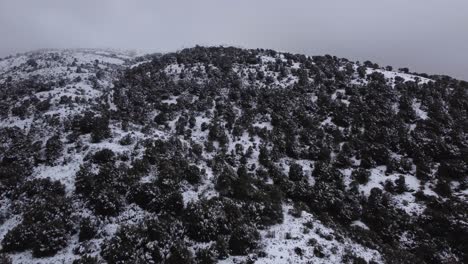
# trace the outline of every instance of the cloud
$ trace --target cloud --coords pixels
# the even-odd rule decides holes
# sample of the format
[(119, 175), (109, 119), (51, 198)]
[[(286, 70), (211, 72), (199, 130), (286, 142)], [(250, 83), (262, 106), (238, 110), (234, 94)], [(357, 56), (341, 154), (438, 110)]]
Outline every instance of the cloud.
[(409, 66), (412, 71), (448, 74), (459, 78), (468, 79), (468, 0), (439, 1), (435, 0), (377, 0), (294, 0), (290, 1), (270, 0), (204, 0), (190, 1), (174, 0), (170, 1), (128, 0), (90, 0), (70, 1), (48, 0), (20, 0), (0, 1), (0, 56), (42, 48), (72, 48), (83, 47), (98, 48), (107, 47), (153, 51), (172, 51), (198, 44), (207, 45), (233, 45), (252, 48), (269, 48), (313, 55), (330, 54), (355, 60), (371, 60), (383, 65), (390, 64), (398, 67)]

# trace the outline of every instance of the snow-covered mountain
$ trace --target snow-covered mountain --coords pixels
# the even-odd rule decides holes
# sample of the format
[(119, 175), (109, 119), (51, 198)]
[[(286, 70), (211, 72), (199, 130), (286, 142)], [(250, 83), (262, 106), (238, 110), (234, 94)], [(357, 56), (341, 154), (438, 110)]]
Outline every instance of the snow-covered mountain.
[(326, 55), (312, 57), (266, 50), (248, 50), (229, 47), (197, 47), (174, 53), (137, 56), (131, 52), (104, 50), (43, 50), (0, 59), (0, 250), (0, 262), (30, 263), (463, 263), (467, 261), (467, 231), (468, 83), (443, 76), (409, 73), (408, 69), (393, 70), (370, 62), (359, 63)]

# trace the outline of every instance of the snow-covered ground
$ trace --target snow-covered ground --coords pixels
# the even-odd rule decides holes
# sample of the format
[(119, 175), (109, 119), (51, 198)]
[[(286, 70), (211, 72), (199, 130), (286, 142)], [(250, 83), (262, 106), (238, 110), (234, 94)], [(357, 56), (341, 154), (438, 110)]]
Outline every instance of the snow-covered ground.
[[(346, 254), (350, 254), (368, 261), (374, 261), (377, 263), (383, 263), (381, 256), (376, 250), (369, 249), (346, 238), (336, 238), (340, 235), (333, 230), (325, 226), (310, 213), (302, 212), (300, 217), (295, 217), (288, 213), (293, 207), (285, 204), (283, 212), (284, 220), (281, 224), (275, 225), (268, 229), (261, 231), (263, 251), (266, 253), (266, 257), (260, 258), (255, 262), (263, 264), (272, 263), (282, 264), (299, 263), (341, 263), (343, 258)], [(219, 262), (224, 264), (235, 263), (240, 260), (245, 259), (245, 257), (231, 257), (227, 259)]]
[[(72, 100), (83, 99), (87, 101), (102, 100), (104, 95), (112, 106), (112, 74), (128, 67), (133, 68), (150, 61), (133, 62), (130, 54), (110, 51), (82, 50), (50, 51), (28, 54), (0, 60), (0, 83), (4, 83), (7, 75), (16, 80), (25, 79), (38, 74), (44, 79), (54, 79), (64, 77), (78, 81), (47, 91), (38, 92), (34, 95), (41, 100), (50, 99), (51, 107), (40, 116), (21, 119), (12, 115), (0, 121), (0, 127), (14, 127), (26, 128), (40, 124), (40, 118), (56, 116), (63, 119), (84, 112), (92, 104), (60, 104), (61, 97), (70, 96)], [(284, 222), (261, 231), (262, 241), (262, 250), (268, 255), (264, 258), (259, 258), (257, 263), (339, 263), (346, 254), (351, 253), (367, 261), (383, 262), (382, 257), (377, 251), (369, 249), (346, 238), (338, 239), (335, 231), (323, 224), (309, 213), (303, 212), (301, 217), (297, 218), (288, 213), (293, 207), (285, 203), (283, 215)], [(91, 143), (89, 136), (83, 136), (79, 139), (90, 147), (82, 150), (65, 149), (60, 163), (52, 165), (41, 164), (34, 169), (32, 178), (50, 178), (64, 183), (68, 194), (74, 190), (74, 177), (87, 154), (103, 149), (110, 149), (119, 154), (144, 151), (133, 144), (123, 146), (117, 142), (129, 133), (111, 123), (112, 140), (105, 140), (99, 143)], [(234, 65), (234, 70), (245, 85), (255, 85), (261, 88), (266, 87), (265, 82), (256, 80), (249, 80), (249, 74), (261, 71), (272, 80), (268, 87), (279, 88), (287, 88), (299, 82), (298, 77), (291, 74), (281, 79), (277, 72), (268, 70), (267, 64), (279, 60), (286, 61), (281, 53), (276, 56), (259, 56), (259, 63), (240, 68)], [(201, 184), (196, 188), (187, 187), (182, 192), (184, 204), (203, 198), (216, 197), (213, 184), (213, 171), (205, 162), (201, 162), (198, 167), (206, 171)], [(33, 259), (30, 252), (25, 253), (11, 254), (15, 263), (71, 263), (75, 257), (72, 252), (78, 243), (75, 235), (70, 238), (69, 246), (51, 258)], [(236, 150), (236, 145), (241, 144), (245, 150), (251, 148), (252, 154), (247, 162), (248, 167), (252, 166), (259, 167), (258, 161), (259, 149), (263, 142), (259, 136), (252, 136), (245, 132), (239, 137), (233, 138), (229, 134), (227, 148), (229, 152)], [(386, 175), (385, 165), (371, 169), (371, 175), (368, 183), (359, 187), (359, 191), (368, 197), (372, 188), (383, 188), (386, 180), (395, 181), (401, 174)], [(110, 237), (121, 223), (135, 223), (146, 213), (136, 206), (128, 208), (117, 219), (108, 219), (106, 226), (107, 233), (102, 237)], [(171, 64), (163, 70), (177, 81), (185, 74), (185, 78), (195, 78), (206, 73), (205, 65), (197, 64), (189, 66), (176, 64)], [(179, 138), (183, 142), (205, 142), (208, 137), (208, 130), (202, 130), (202, 124), (210, 125), (213, 117), (205, 113), (195, 117), (195, 124), (190, 139)], [(426, 208), (417, 202), (411, 192), (393, 196), (395, 205), (410, 214), (419, 214)], [(147, 138), (168, 138), (174, 135), (178, 115), (169, 124), (170, 129), (155, 129), (148, 133), (136, 132), (142, 130), (142, 126), (133, 128), (132, 136), (137, 140), (143, 140)], [(406, 81), (416, 81), (422, 84), (432, 80), (403, 73), (368, 68), (367, 73), (377, 72), (382, 73), (390, 85), (395, 85), (395, 78), (399, 77)], [(312, 186), (314, 181), (313, 162), (306, 160), (297, 160), (285, 158), (278, 162), (286, 176), (289, 171), (289, 167), (293, 162), (301, 165)], [(269, 115), (250, 124), (253, 129), (270, 131), (274, 129)], [(19, 215), (10, 218), (0, 226), (0, 239), (21, 220)], [(415, 191), (421, 189), (421, 183), (412, 173), (404, 175), (408, 189)], [(419, 119), (425, 120), (429, 117), (420, 102), (414, 101), (412, 105)], [(345, 89), (338, 89), (331, 94), (331, 100), (339, 100), (348, 107), (350, 103), (347, 99), (338, 99), (345, 94)], [(180, 96), (172, 96), (161, 102), (168, 105), (177, 105)], [(342, 170), (345, 182), (349, 186), (352, 169)], [(330, 116), (321, 122), (322, 127), (335, 126)], [(104, 70), (107, 75), (95, 82), (92, 81), (99, 70)], [(369, 229), (362, 221), (353, 221), (352, 226), (358, 228)], [(236, 263), (242, 257), (231, 257), (219, 263)], [(428, 186), (423, 186), (423, 192), (437, 196)], [(212, 154), (203, 153), (205, 161), (214, 158)], [(33, 57), (38, 66), (32, 67), (28, 60)], [(351, 83), (358, 85), (366, 82), (366, 80), (355, 80)], [(291, 68), (296, 69), (300, 68), (300, 63), (294, 62)], [(317, 101), (317, 95), (310, 94), (311, 102)], [(102, 243), (102, 239), (92, 243)], [(354, 165), (360, 165), (357, 159)], [(143, 177), (142, 181), (151, 180)]]

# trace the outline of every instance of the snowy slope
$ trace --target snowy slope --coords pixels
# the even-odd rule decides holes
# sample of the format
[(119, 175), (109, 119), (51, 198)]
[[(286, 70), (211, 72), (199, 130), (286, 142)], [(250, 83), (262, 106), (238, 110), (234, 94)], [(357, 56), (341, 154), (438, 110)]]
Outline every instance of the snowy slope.
[[(126, 70), (143, 71), (150, 80), (162, 75), (175, 84), (189, 82), (202, 86), (208, 86), (213, 78), (220, 76), (223, 69), (213, 63), (199, 62), (190, 63), (180, 62), (167, 63), (160, 71), (153, 70), (152, 60), (147, 58), (133, 58), (130, 53), (104, 50), (48, 50), (28, 53), (0, 59), (0, 84), (7, 88), (10, 83), (22, 83), (32, 80), (47, 84), (45, 88), (34, 89), (14, 99), (12, 106), (20, 107), (30, 101), (47, 102), (49, 106), (40, 110), (37, 104), (26, 109), (26, 113), (16, 114), (11, 108), (0, 120), (0, 128), (18, 128), (44, 147), (48, 139), (58, 134), (63, 147), (58, 158), (53, 163), (39, 162), (33, 168), (28, 180), (49, 178), (64, 184), (67, 196), (73, 197), (73, 206), (72, 218), (79, 219), (88, 216), (99, 221), (98, 235), (85, 243), (79, 242), (77, 233), (70, 233), (67, 244), (52, 257), (34, 258), (30, 250), (8, 253), (14, 263), (70, 263), (84, 251), (95, 257), (101, 255), (101, 246), (114, 236), (122, 225), (139, 225), (152, 214), (133, 203), (125, 204), (118, 215), (107, 217), (96, 216), (79, 196), (75, 199), (75, 183), (77, 171), (97, 152), (106, 149), (112, 150), (116, 157), (116, 164), (132, 166), (134, 161), (145, 156), (145, 142), (159, 139), (166, 141), (175, 138), (182, 144), (181, 149), (190, 149), (196, 142), (204, 146), (212, 136), (207, 128), (218, 122), (223, 127), (227, 125), (226, 120), (216, 120), (221, 116), (215, 104), (209, 109), (196, 112), (188, 135), (180, 127), (186, 129), (181, 120), (189, 116), (189, 111), (183, 111), (185, 105), (196, 105), (202, 98), (183, 91), (166, 96), (154, 104), (162, 109), (170, 109), (172, 115), (165, 124), (151, 125), (145, 123), (155, 119), (163, 112), (157, 109), (149, 111), (144, 123), (127, 117), (125, 128), (121, 119), (115, 117), (122, 111), (121, 101), (116, 102), (115, 84)], [(383, 255), (379, 250), (357, 242), (339, 229), (325, 224), (316, 215), (301, 209), (298, 217), (292, 216), (294, 202), (286, 198), (282, 203), (283, 222), (260, 230), (260, 247), (265, 256), (255, 256), (257, 263), (342, 263), (349, 254), (366, 262), (385, 263)], [(214, 151), (204, 151), (198, 159), (189, 161), (204, 173), (198, 185), (182, 184), (180, 189), (185, 208), (188, 204), (223, 196), (214, 188), (219, 172), (210, 164), (220, 153), (232, 155), (242, 146), (243, 151), (251, 150), (244, 165), (254, 173), (264, 166), (259, 160), (262, 145), (272, 152), (272, 144), (265, 141), (265, 134), (277, 132), (271, 113), (252, 116), (248, 129), (237, 135), (227, 130), (225, 146), (215, 140), (212, 147)], [(322, 67), (306, 61), (293, 61), (281, 53), (270, 54), (262, 53), (248, 63), (233, 63), (230, 69), (230, 76), (240, 88), (271, 89), (290, 89), (302, 83), (319, 83), (320, 76), (309, 73), (301, 77), (301, 72), (307, 67)], [(435, 199), (443, 199), (433, 190), (436, 181), (423, 182), (416, 177), (416, 168), (414, 164), (405, 175), (407, 191), (391, 196), (390, 203), (410, 216), (420, 216), (427, 207), (425, 203), (416, 199), (413, 192), (420, 190)], [(89, 111), (97, 111), (101, 116), (108, 115), (110, 136), (95, 143), (91, 134), (79, 135), (77, 139), (70, 139), (73, 134), (69, 128), (76, 116), (83, 115)], [(385, 190), (385, 181), (395, 182), (403, 173), (399, 171), (387, 173), (387, 166), (381, 165), (370, 168), (369, 181), (356, 187), (365, 201), (370, 195), (373, 188)], [(0, 202), (0, 242), (4, 239), (7, 233), (21, 222), (22, 215), (14, 212), (11, 198), (2, 196)], [(292, 164), (300, 164), (307, 178), (308, 188), (313, 188), (316, 176), (313, 172), (317, 161), (300, 158), (282, 157), (275, 163), (285, 176), (289, 174)], [(389, 87), (395, 88), (400, 79), (420, 85), (430, 84), (433, 80), (405, 73), (367, 68), (366, 75), (374, 73), (382, 74)], [(331, 103), (348, 107), (353, 104), (344, 87), (334, 87), (334, 91), (327, 95)], [(346, 190), (353, 188), (353, 171), (360, 166), (361, 159), (353, 157), (351, 167), (340, 169)], [(427, 107), (416, 99), (410, 103), (417, 117), (410, 128), (415, 129), (418, 123), (429, 119)], [(348, 129), (334, 122), (331, 114), (326, 119), (315, 121), (322, 130), (338, 130), (346, 134)], [(369, 78), (360, 78), (353, 74), (351, 79), (346, 79), (348, 89), (357, 89), (370, 83)], [(370, 228), (360, 220), (355, 220), (349, 227), (352, 232), (364, 232)], [(321, 95), (313, 91), (308, 91), (300, 99), (315, 105)], [(210, 244), (196, 242), (187, 238), (188, 248), (194, 253), (200, 248), (207, 248)], [(251, 256), (230, 256), (217, 263), (239, 263)], [(141, 183), (153, 183), (160, 174), (152, 172), (138, 180)], [(466, 200), (467, 192), (460, 187), (462, 183), (455, 182), (455, 194)], [(217, 101), (228, 102), (229, 87), (215, 87), (223, 89)], [(235, 115), (240, 116), (247, 110), (234, 107)], [(289, 66), (279, 69), (274, 67), (278, 61)], [(334, 161), (340, 148), (333, 150), (330, 155)], [(118, 84), (124, 86), (127, 93), (135, 92), (126, 84)], [(390, 153), (398, 161), (404, 157), (396, 153)], [(273, 178), (267, 178), (264, 183), (273, 185)], [(357, 69), (357, 64), (349, 62), (352, 68)], [(129, 144), (121, 142), (131, 138)], [(95, 165), (94, 170), (99, 173), (99, 168)], [(142, 108), (152, 108), (148, 105)]]

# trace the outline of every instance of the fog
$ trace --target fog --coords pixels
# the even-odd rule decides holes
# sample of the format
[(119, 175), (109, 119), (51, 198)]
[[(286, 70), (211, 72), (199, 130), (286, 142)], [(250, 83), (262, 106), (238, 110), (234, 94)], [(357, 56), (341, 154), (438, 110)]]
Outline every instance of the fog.
[(325, 0), (292, 0), (288, 1), (272, 0), (173, 0), (169, 1), (131, 0), (82, 0), (78, 1), (48, 0), (0, 0), (0, 57), (15, 53), (44, 48), (102, 48), (135, 49), (148, 52), (162, 52), (173, 51), (196, 45), (231, 45), (248, 48), (270, 48), (282, 51), (312, 55), (329, 54), (361, 61), (370, 60), (381, 65), (392, 65), (396, 67), (409, 67), (411, 71), (442, 74), (468, 80), (468, 1), (464, 0)]

